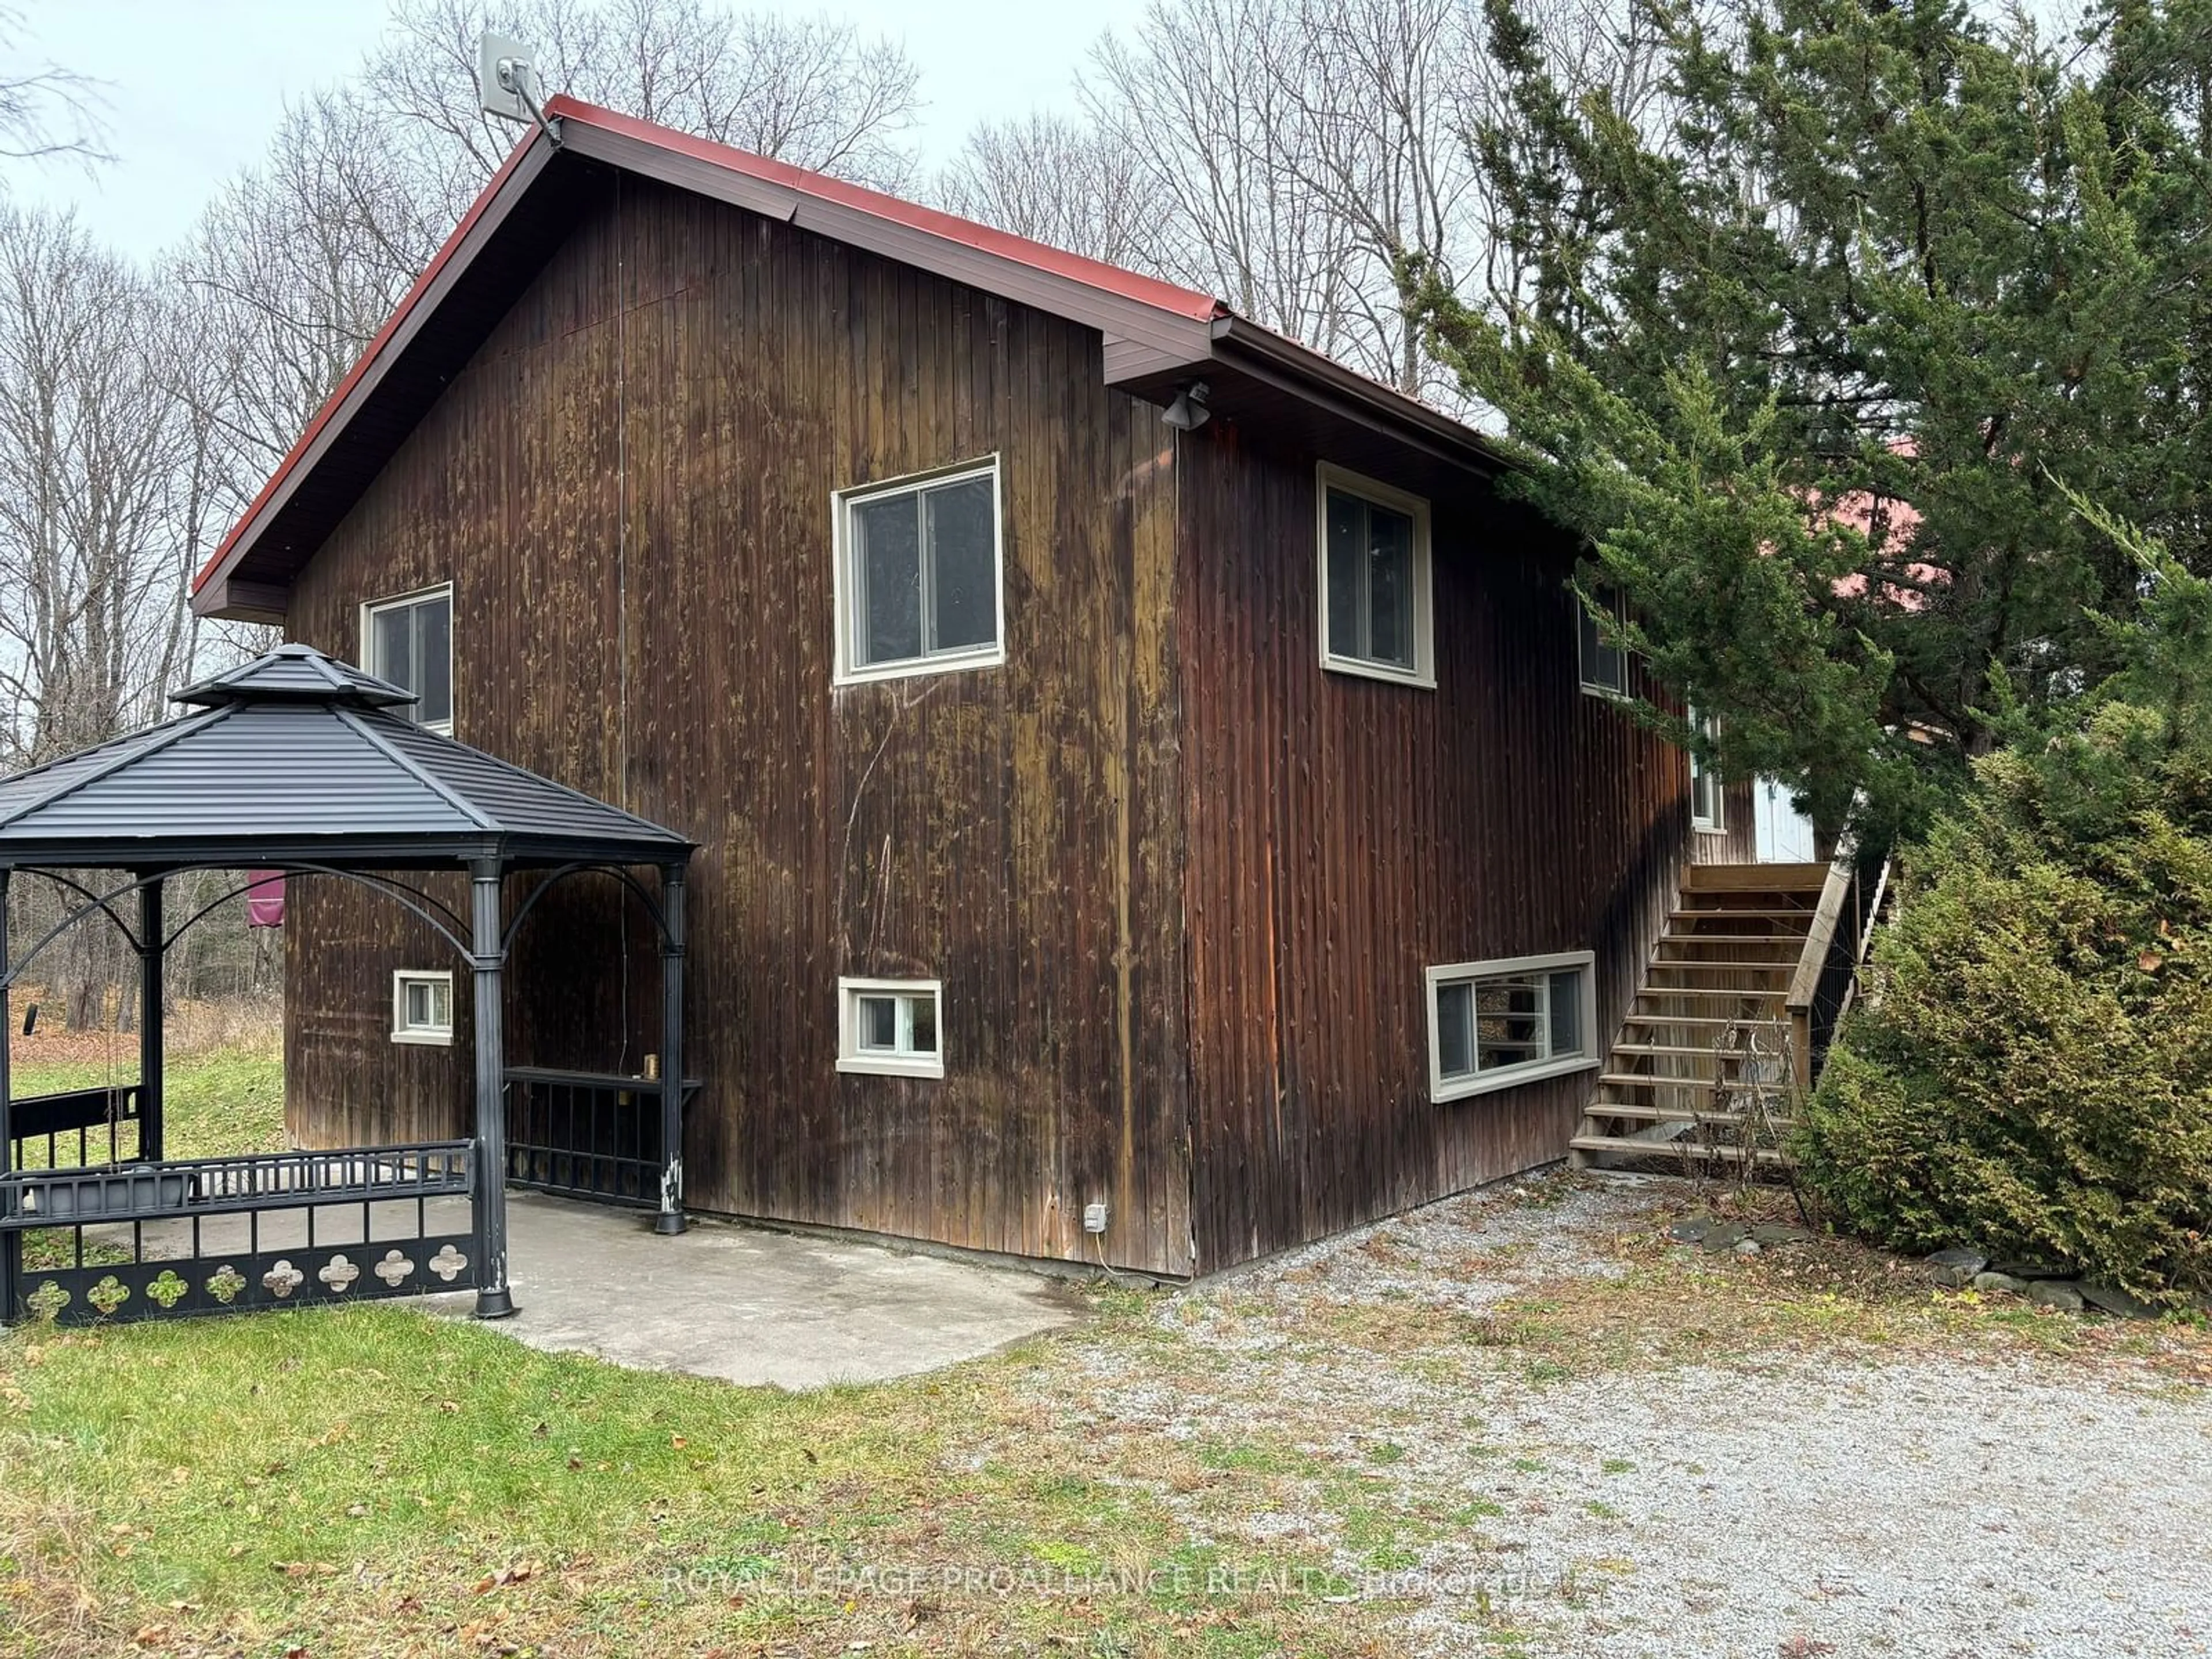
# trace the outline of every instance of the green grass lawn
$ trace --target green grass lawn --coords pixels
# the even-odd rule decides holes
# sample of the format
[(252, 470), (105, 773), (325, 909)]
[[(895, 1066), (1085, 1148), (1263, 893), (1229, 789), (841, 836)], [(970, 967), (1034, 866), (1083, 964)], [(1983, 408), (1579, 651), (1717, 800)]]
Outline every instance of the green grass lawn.
[[(215, 1053), (177, 1059), (169, 1068), (165, 1095), (166, 1156), (182, 1158), (284, 1149), (282, 1054), (270, 1048)], [(11, 1092), (18, 1097), (131, 1082), (137, 1077), (135, 1060), (114, 1070), (99, 1061), (17, 1063), (11, 1071)], [(135, 1152), (135, 1130), (125, 1127), (119, 1148), (126, 1159)], [(96, 1132), (91, 1157), (106, 1161), (105, 1137)], [(43, 1158), (43, 1148), (33, 1148), (37, 1158)]]
[[(1018, 1401), (1024, 1355), (1001, 1356), (929, 1380), (798, 1395), (618, 1369), (584, 1357), (538, 1353), (483, 1328), (388, 1309), (343, 1309), (15, 1337), (0, 1352), (0, 1621), (25, 1655), (137, 1645), (140, 1651), (680, 1653), (774, 1651), (1003, 1652), (1047, 1644), (1093, 1654), (1361, 1651), (1319, 1629), (1330, 1609), (1318, 1593), (1228, 1620), (1204, 1586), (1220, 1563), (1152, 1495), (1085, 1462)], [(1136, 1589), (1105, 1594), (1097, 1577), (1119, 1573)]]
[[(1507, 1484), (1559, 1454), (1498, 1407), (1515, 1389), (1585, 1389), (1597, 1401), (1630, 1374), (1784, 1356), (1863, 1370), (1925, 1355), (2027, 1364), (2192, 1399), (2212, 1382), (2212, 1334), (2197, 1325), (2081, 1322), (1969, 1292), (1933, 1291), (1917, 1267), (1830, 1239), (1746, 1261), (1670, 1244), (1663, 1199), (1631, 1229), (1597, 1239), (1619, 1275), (1528, 1269), (1522, 1247), (1427, 1256), (1389, 1227), (1340, 1252), (1352, 1279), (1404, 1262), (1440, 1279), (1513, 1279), (1516, 1292), (1484, 1305), (1315, 1291), (1333, 1269), (1297, 1267), (1266, 1297), (1229, 1280), (1163, 1304), (1151, 1293), (1096, 1288), (1082, 1325), (923, 1378), (793, 1395), (533, 1351), (491, 1328), (381, 1304), (76, 1329), (27, 1326), (0, 1338), (0, 1654), (31, 1656), (805, 1655), (1356, 1656), (1413, 1651), (1395, 1595), (1330, 1575), (1401, 1571), (1452, 1540), (1510, 1573), (1519, 1543), (1484, 1541), (1517, 1498)], [(181, 1151), (280, 1143), (275, 1060), (215, 1055), (177, 1068), (172, 1132)], [(1576, 1513), (1607, 1519), (1633, 1462), (1613, 1459), (1566, 1483)], [(1454, 1604), (1457, 1628), (1501, 1651), (1531, 1651), (1510, 1615), (1480, 1601)], [(1577, 1188), (1559, 1180), (1502, 1192), (1496, 1208), (1540, 1212)], [(1433, 1471), (1438, 1426), (1484, 1473)], [(1628, 1571), (1610, 1538), (1594, 1573)]]
[[(1261, 1570), (1204, 1542), (1136, 1465), (1062, 1429), (1029, 1389), (1042, 1344), (907, 1382), (793, 1395), (533, 1351), (490, 1329), (381, 1305), (75, 1329), (27, 1326), (0, 1340), (0, 1652), (295, 1655), (843, 1653), (1060, 1651), (1096, 1655), (1370, 1652), (1322, 1573), (1259, 1607), (1208, 1591), (1209, 1575)], [(179, 1157), (282, 1144), (280, 1062), (270, 1055), (216, 1054), (176, 1065), (169, 1086), (171, 1146)], [(106, 1082), (105, 1066), (24, 1067), (21, 1092)], [(1102, 1295), (1097, 1330), (1143, 1321), (1147, 1297)]]

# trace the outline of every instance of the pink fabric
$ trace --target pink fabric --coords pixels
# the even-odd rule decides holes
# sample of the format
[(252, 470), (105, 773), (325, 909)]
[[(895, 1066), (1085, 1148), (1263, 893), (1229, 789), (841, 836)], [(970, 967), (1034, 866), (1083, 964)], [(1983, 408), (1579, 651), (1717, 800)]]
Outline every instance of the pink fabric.
[(249, 879), (256, 884), (246, 896), (248, 927), (277, 927), (283, 925), (285, 910), (285, 879), (282, 873), (266, 871), (249, 872)]

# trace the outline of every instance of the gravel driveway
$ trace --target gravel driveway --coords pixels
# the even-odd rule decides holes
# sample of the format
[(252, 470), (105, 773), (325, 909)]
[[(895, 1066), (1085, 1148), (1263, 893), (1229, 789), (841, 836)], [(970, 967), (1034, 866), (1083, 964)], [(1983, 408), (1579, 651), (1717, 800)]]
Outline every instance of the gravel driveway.
[(1068, 1346), (1035, 1381), (1059, 1419), (1094, 1437), (1156, 1446), (1156, 1477), (1186, 1523), (1240, 1563), (1236, 1593), (1280, 1594), (1265, 1564), (1327, 1559), (1347, 1607), (1386, 1653), (1928, 1657), (2212, 1654), (2212, 1416), (2202, 1333), (2041, 1314), (1932, 1290), (1911, 1269), (1826, 1240), (1718, 1258), (1666, 1242), (1666, 1224), (1692, 1200), (1680, 1184), (1588, 1177), (1535, 1182), (1448, 1202), (1166, 1299), (1128, 1340)]

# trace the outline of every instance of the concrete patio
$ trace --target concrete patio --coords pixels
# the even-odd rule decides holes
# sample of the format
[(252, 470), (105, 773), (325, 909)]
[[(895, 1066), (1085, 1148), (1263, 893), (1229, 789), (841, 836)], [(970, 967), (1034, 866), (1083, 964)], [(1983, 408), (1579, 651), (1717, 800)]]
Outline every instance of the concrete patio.
[[(625, 1366), (679, 1371), (789, 1389), (878, 1381), (940, 1368), (1077, 1321), (1083, 1304), (1062, 1283), (1040, 1275), (848, 1241), (696, 1219), (678, 1237), (656, 1236), (649, 1213), (512, 1190), (508, 1196), (511, 1277), (518, 1313), (489, 1328), (544, 1351), (584, 1351)], [(408, 1200), (372, 1205), (364, 1240), (362, 1207), (345, 1204), (317, 1210), (311, 1246), (305, 1209), (264, 1211), (252, 1237), (264, 1252), (353, 1247), (365, 1261), (387, 1243), (406, 1244), (418, 1235), (415, 1202)], [(249, 1250), (248, 1217), (231, 1212), (200, 1220), (198, 1254)], [(148, 1260), (196, 1254), (191, 1222), (148, 1223), (143, 1246)], [(432, 1198), (424, 1206), (422, 1232), (467, 1232), (466, 1201)], [(386, 1303), (456, 1318), (470, 1317), (477, 1303), (472, 1290)], [(89, 1227), (88, 1242), (124, 1244), (126, 1230)]]
[[(583, 1351), (627, 1366), (691, 1373), (790, 1389), (878, 1381), (941, 1368), (1077, 1321), (1082, 1304), (1061, 1283), (1039, 1275), (910, 1253), (869, 1243), (806, 1237), (696, 1218), (680, 1237), (656, 1237), (648, 1214), (516, 1192), (509, 1195), (512, 1275), (518, 1314), (490, 1327), (539, 1349)], [(473, 1297), (457, 1295), (428, 1297), (422, 1306), (454, 1317), (468, 1317)]]

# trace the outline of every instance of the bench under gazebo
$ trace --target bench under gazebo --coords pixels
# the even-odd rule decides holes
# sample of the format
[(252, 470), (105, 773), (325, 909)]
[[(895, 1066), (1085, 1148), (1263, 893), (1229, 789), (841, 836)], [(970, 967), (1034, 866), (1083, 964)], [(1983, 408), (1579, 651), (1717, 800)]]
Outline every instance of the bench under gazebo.
[[(502, 1049), (502, 977), (518, 927), (550, 884), (580, 872), (608, 872), (637, 896), (654, 921), (663, 969), (658, 1075), (586, 1079), (652, 1120), (635, 1139), (627, 1194), (666, 1231), (681, 1231), (683, 1068), (684, 880), (693, 844), (672, 831), (422, 727), (404, 715), (414, 694), (302, 645), (288, 645), (174, 695), (185, 714), (0, 781), (0, 1035), (13, 1030), (10, 994), (67, 928), (103, 918), (121, 930), (141, 961), (140, 1079), (133, 1087), (13, 1099), (6, 1041), (0, 1039), (0, 1235), (5, 1317), (145, 1317), (473, 1288), (479, 1317), (513, 1313), (507, 1250), (507, 1091), (519, 1085)], [(181, 1159), (163, 1157), (163, 964), (165, 951), (216, 903), (179, 919), (164, 914), (165, 886), (176, 874), (252, 871), (225, 898), (288, 874), (347, 879), (409, 910), (453, 948), (474, 985), (474, 1111), (469, 1135), (456, 1139)], [(19, 875), (54, 880), (74, 901), (56, 927), (15, 951), (7, 935), (7, 896)], [(409, 878), (455, 869), (470, 878), (466, 916)], [(95, 1164), (99, 1137), (127, 1118), (135, 1131), (136, 1156)], [(538, 878), (510, 914), (507, 878), (525, 872)], [(120, 872), (124, 879), (95, 884), (86, 872)]]

